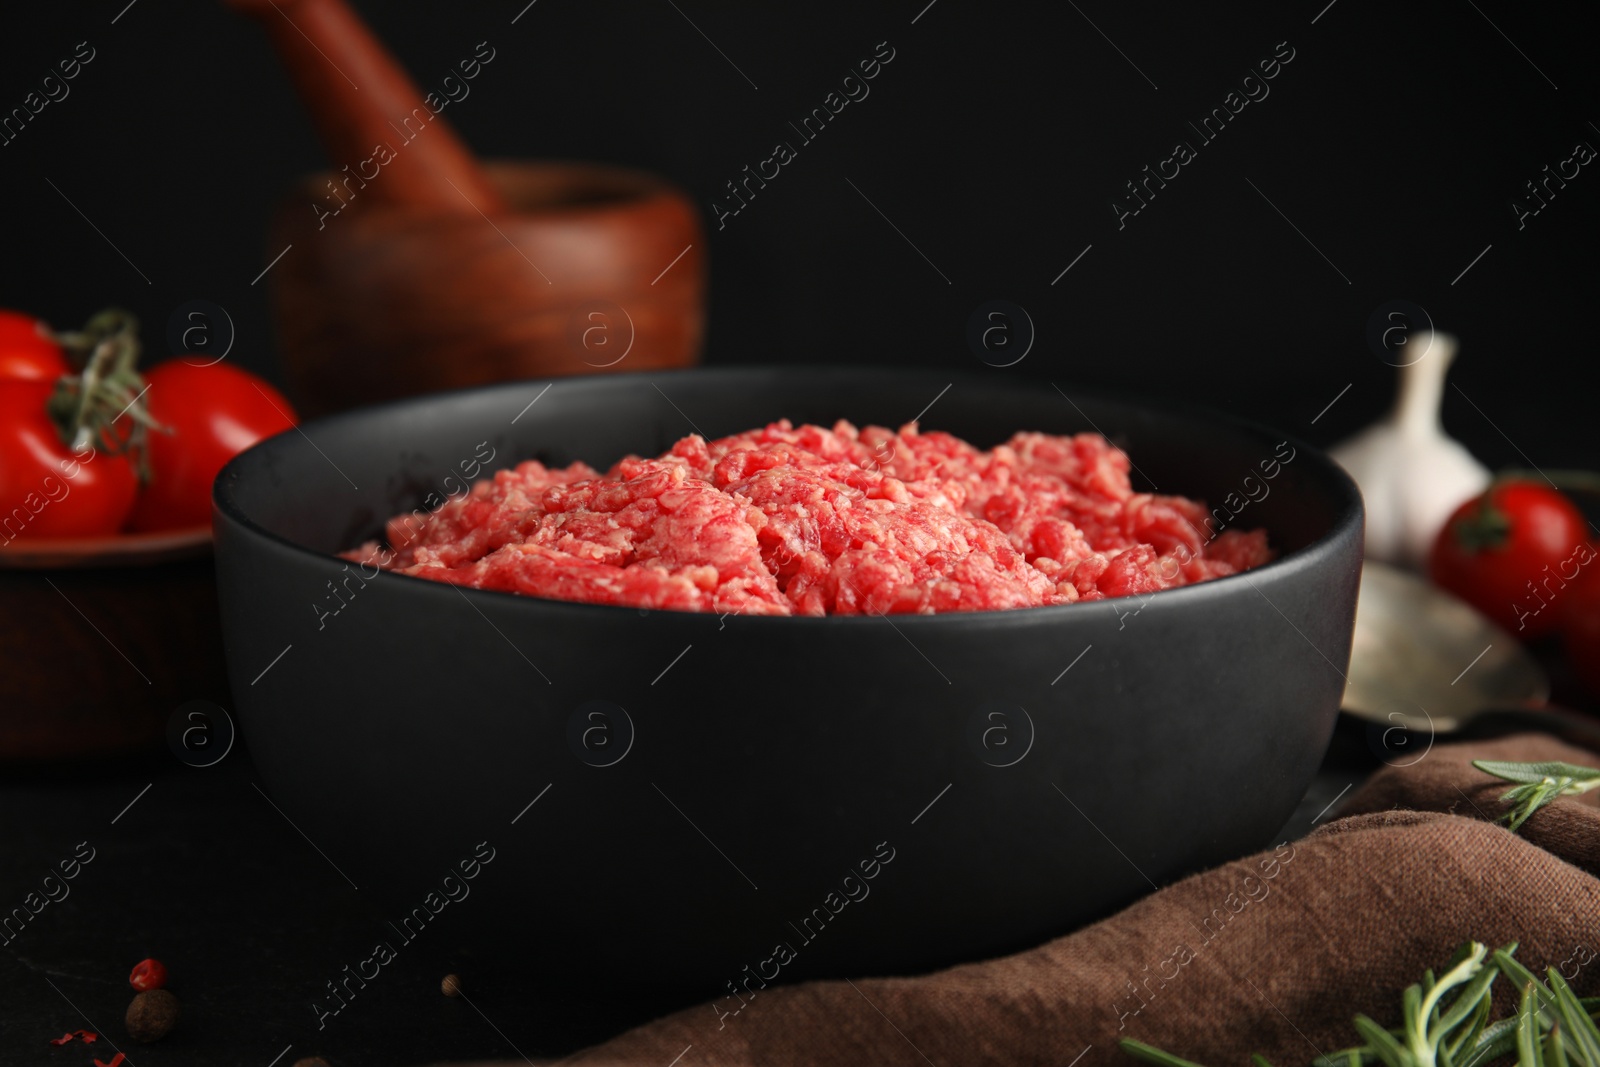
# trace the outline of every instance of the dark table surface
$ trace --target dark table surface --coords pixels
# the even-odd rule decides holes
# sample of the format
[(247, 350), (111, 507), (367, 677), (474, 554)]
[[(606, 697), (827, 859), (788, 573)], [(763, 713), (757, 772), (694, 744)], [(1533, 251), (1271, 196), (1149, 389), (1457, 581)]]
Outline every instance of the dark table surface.
[[(210, 768), (186, 766), (164, 750), (112, 763), (33, 771), (9, 769), (0, 778), (0, 907), (20, 906), (62, 859), (94, 850), (60, 900), (47, 903), (0, 951), (0, 1063), (87, 1066), (125, 1051), (130, 1065), (242, 1064), (251, 1067), (283, 1067), (317, 1054), (339, 1067), (492, 1058), (547, 1058), (590, 1044), (682, 1004), (624, 997), (605, 989), (575, 989), (563, 998), (533, 991), (540, 962), (529, 958), (523, 982), (516, 972), (487, 976), (469, 960), (452, 956), (443, 915), (440, 936), (409, 947), (339, 1014), (320, 1023), (312, 1004), (358, 946), (378, 937), (383, 918), (362, 894), (352, 888), (261, 792), (243, 741)], [(1301, 836), (1333, 815), (1336, 803), (1385, 761), (1404, 763), (1425, 740), (1385, 731), (1342, 717), (1320, 773), (1278, 840)], [(132, 994), (126, 978), (133, 963), (151, 955), (166, 962), (185, 1013), (180, 1026), (162, 1042), (142, 1047), (127, 1040), (122, 1018)], [(99, 1044), (51, 1047), (47, 1040), (81, 1028), (100, 1033)], [(462, 974), (465, 997), (441, 996), (440, 979), (449, 972)]]

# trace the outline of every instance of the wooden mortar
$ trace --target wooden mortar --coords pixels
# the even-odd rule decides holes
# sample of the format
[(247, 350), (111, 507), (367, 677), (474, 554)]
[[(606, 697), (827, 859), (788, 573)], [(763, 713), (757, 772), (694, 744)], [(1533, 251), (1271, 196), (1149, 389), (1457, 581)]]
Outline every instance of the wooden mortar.
[(302, 182), (278, 211), (269, 242), (270, 280), (289, 388), (304, 414), (313, 415), (388, 398), (515, 378), (684, 366), (697, 361), (703, 329), (705, 276), (704, 241), (697, 210), (685, 194), (655, 176), (618, 168), (577, 163), (501, 163), (481, 167), (445, 119), (443, 97), (424, 95), (343, 0), (231, 0), (232, 6), (258, 18), (308, 108), (336, 168)]
[(270, 274), (288, 386), (302, 412), (311, 415), (401, 396), (510, 379), (684, 366), (696, 362), (703, 332), (705, 264), (698, 213), (682, 193), (649, 174), (588, 164), (503, 163), (484, 168), (510, 207), (496, 219), (387, 206), (327, 219), (320, 230), (311, 206), (329, 176), (313, 177), (278, 211), (271, 247), (294, 246)]

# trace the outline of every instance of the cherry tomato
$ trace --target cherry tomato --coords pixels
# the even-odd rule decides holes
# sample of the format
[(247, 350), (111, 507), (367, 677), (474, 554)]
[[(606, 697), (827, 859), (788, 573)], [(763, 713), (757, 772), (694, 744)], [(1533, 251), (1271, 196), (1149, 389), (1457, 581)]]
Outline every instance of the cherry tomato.
[(1559, 623), (1559, 600), (1581, 566), (1580, 559), (1588, 550), (1588, 526), (1582, 514), (1567, 497), (1542, 483), (1510, 479), (1496, 483), (1484, 494), (1461, 505), (1444, 525), (1429, 555), (1429, 570), (1434, 583), (1456, 594), (1526, 642), (1552, 632)]
[(210, 525), (211, 486), (226, 461), (258, 440), (295, 426), (296, 418), (291, 406), (275, 388), (255, 375), (224, 364), (196, 365), (177, 359), (160, 364), (143, 375), (148, 386), (145, 398), (150, 416), (167, 431), (151, 430), (145, 448), (151, 475), (135, 506), (130, 528), (141, 532)]
[(0, 381), (0, 552), (13, 541), (116, 534), (130, 513), (138, 489), (136, 473), (128, 457), (101, 452), (89, 446), (76, 453), (65, 444), (45, 408), (54, 383), (27, 381)]
[(52, 381), (70, 372), (62, 348), (42, 332), (46, 325), (41, 320), (13, 311), (0, 310), (0, 380), (35, 380)]
[(1583, 569), (1563, 593), (1561, 617), (1563, 646), (1574, 674), (1596, 698), (1600, 698), (1600, 547), (1590, 543), (1587, 552), (1578, 557)]

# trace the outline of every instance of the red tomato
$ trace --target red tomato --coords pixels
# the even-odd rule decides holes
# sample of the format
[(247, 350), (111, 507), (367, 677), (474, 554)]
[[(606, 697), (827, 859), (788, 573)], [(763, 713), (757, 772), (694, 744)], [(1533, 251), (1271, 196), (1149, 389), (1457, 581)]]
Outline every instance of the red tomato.
[(1582, 570), (1564, 594), (1562, 618), (1564, 648), (1574, 673), (1593, 695), (1600, 699), (1600, 550), (1591, 544)]
[(1507, 480), (1493, 485), (1486, 493), (1461, 505), (1444, 525), (1430, 553), (1429, 568), (1433, 582), (1459, 596), (1523, 640), (1532, 640), (1551, 632), (1557, 627), (1559, 606), (1552, 606), (1577, 572), (1588, 549), (1588, 527), (1583, 515), (1567, 497), (1543, 484), (1521, 480)]
[(45, 325), (42, 321), (18, 312), (0, 310), (0, 380), (35, 380), (52, 381), (70, 372), (62, 348), (42, 332)]
[(86, 448), (76, 453), (63, 442), (45, 407), (54, 383), (26, 381), (0, 381), (0, 552), (13, 541), (116, 534), (132, 508), (138, 490), (137, 477), (129, 458)]
[(294, 426), (297, 418), (287, 400), (272, 386), (253, 374), (220, 363), (204, 366), (171, 359), (144, 374), (148, 389), (145, 398), (150, 416), (167, 431), (150, 430), (145, 448), (151, 475), (135, 506), (130, 528), (144, 532), (209, 525), (212, 482), (229, 459), (257, 441)]

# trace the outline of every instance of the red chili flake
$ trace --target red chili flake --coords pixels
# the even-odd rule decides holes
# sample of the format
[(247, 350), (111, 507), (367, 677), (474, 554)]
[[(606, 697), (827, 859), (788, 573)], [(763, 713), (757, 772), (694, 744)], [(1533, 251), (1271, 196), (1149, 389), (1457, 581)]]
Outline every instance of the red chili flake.
[(98, 1058), (94, 1059), (94, 1067), (118, 1067), (125, 1060), (125, 1054), (119, 1051), (112, 1059), (109, 1063), (100, 1061)]
[(86, 1044), (92, 1044), (98, 1040), (98, 1035), (91, 1031), (81, 1029), (74, 1032)]
[(48, 1043), (54, 1046), (62, 1046), (71, 1042), (74, 1040), (74, 1034), (70, 1033), (65, 1033), (60, 1038), (50, 1039)]

